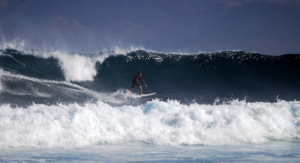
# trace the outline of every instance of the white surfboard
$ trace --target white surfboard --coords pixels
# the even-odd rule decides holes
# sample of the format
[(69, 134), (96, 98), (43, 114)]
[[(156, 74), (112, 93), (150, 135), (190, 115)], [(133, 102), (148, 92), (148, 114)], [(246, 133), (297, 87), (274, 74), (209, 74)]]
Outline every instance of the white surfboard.
[(151, 96), (157, 93), (155, 91), (154, 93), (144, 94), (143, 95), (137, 94), (132, 94), (132, 96), (130, 97), (135, 98), (139, 98)]
[(151, 96), (157, 93), (155, 92), (153, 93), (152, 93), (140, 95), (138, 96), (143, 97)]

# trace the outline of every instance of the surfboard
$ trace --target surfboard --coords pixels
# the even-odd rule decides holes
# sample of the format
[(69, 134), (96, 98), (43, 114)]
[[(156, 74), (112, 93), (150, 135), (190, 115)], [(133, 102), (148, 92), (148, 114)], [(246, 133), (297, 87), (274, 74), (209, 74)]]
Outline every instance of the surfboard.
[(151, 96), (157, 93), (155, 92), (153, 93), (145, 94), (141, 95), (137, 94), (132, 94), (131, 97), (134, 98), (139, 98)]
[(152, 93), (140, 95), (138, 96), (143, 97), (151, 96), (157, 93), (155, 92), (153, 93)]

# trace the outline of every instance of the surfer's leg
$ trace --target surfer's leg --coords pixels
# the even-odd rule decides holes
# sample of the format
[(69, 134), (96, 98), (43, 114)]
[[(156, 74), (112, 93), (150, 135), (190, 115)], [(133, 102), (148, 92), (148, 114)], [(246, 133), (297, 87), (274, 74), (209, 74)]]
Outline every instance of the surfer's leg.
[(134, 84), (132, 84), (131, 89), (132, 94), (134, 91)]
[(144, 95), (142, 93), (142, 86), (139, 86), (140, 91), (140, 95)]

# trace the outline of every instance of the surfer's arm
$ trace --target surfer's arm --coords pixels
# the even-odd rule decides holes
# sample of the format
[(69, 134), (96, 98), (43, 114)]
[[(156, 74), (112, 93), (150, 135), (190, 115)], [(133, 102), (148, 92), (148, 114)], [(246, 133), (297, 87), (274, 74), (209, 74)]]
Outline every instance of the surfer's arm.
[(147, 88), (147, 85), (144, 80), (140, 77), (139, 80), (141, 80), (144, 84)]

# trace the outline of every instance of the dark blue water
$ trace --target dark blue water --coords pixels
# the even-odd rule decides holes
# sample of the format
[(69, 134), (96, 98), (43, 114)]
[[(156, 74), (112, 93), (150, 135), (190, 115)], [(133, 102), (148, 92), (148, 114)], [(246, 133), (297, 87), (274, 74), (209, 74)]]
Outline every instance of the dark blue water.
[[(0, 60), (0, 67), (3, 71), (18, 75), (34, 78), (36, 80), (30, 80), (22, 78), (14, 78), (8, 75), (2, 76), (1, 81), (3, 90), (0, 96), (0, 103), (6, 103), (22, 105), (27, 105), (33, 102), (38, 103), (48, 103), (52, 104), (58, 101), (63, 102), (85, 102), (92, 99), (90, 95), (76, 92), (76, 94), (70, 93), (64, 95), (64, 89), (68, 90), (70, 86), (61, 83), (59, 89), (46, 88), (44, 83), (37, 80), (44, 80), (61, 82), (68, 81), (68, 82), (96, 92), (112, 93), (123, 89), (129, 89), (133, 77), (137, 72), (141, 71), (148, 87), (144, 89), (144, 93), (158, 92), (155, 97), (163, 100), (172, 99), (179, 100), (184, 103), (190, 103), (195, 102), (205, 104), (212, 104), (218, 101), (224, 102), (236, 99), (244, 100), (245, 99), (249, 102), (275, 102), (279, 99), (284, 100), (291, 101), (300, 99), (300, 56), (295, 54), (289, 54), (278, 56), (271, 56), (254, 53), (249, 53), (242, 51), (226, 51), (214, 53), (206, 53), (183, 55), (185, 54), (170, 54), (151, 52), (140, 50), (121, 54), (117, 54), (110, 52), (106, 55), (104, 60), (98, 61), (97, 57), (105, 55), (103, 53), (87, 54), (83, 54), (67, 53), (68, 56), (78, 55), (86, 59), (92, 60), (89, 66), (96, 71), (91, 80), (84, 80), (72, 79), (72, 75), (67, 81), (67, 76), (66, 67), (73, 66), (83, 67), (86, 65), (75, 65), (81, 58), (71, 60), (61, 61), (65, 53), (61, 53), (54, 55), (49, 55), (43, 58), (43, 51), (38, 53), (33, 50), (24, 52), (11, 49), (5, 49), (1, 51)], [(40, 93), (47, 94), (50, 96), (42, 96), (27, 92), (34, 92), (33, 87), (38, 89)], [(82, 76), (90, 72), (74, 70), (73, 74)], [(22, 96), (17, 93), (10, 92), (23, 92)], [(135, 88), (136, 93), (139, 88)]]

